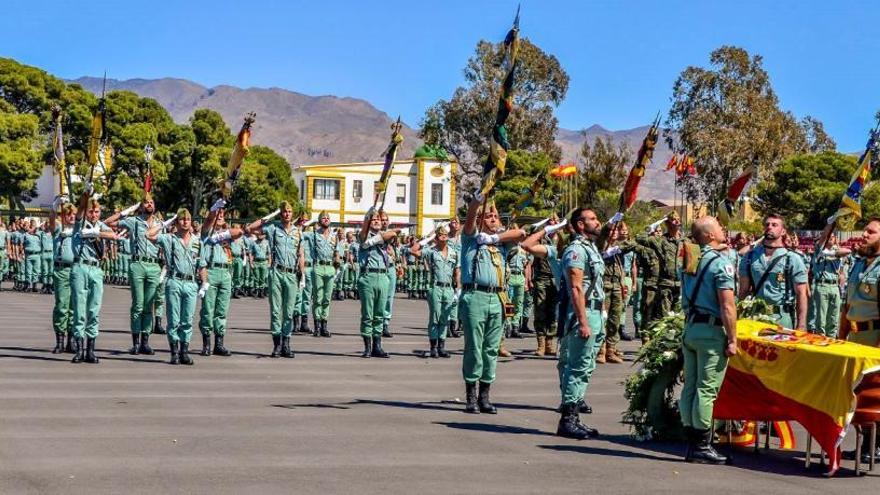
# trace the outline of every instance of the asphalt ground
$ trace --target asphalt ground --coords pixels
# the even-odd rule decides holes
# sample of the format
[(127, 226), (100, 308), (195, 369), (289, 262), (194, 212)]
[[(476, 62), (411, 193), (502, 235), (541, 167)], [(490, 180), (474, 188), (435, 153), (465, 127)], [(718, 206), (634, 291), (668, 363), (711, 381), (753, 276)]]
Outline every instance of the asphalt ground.
[[(164, 336), (153, 337), (155, 356), (129, 356), (128, 290), (110, 287), (104, 292), (98, 365), (69, 363), (70, 355), (52, 355), (51, 296), (0, 292), (0, 493), (354, 493), (526, 493), (775, 493), (853, 493), (880, 488), (876, 474), (856, 479), (849, 461), (834, 479), (826, 479), (817, 461), (809, 471), (803, 468), (804, 431), (799, 426), (797, 451), (737, 452), (734, 466), (705, 466), (682, 463), (683, 445), (636, 442), (619, 418), (625, 407), (621, 382), (634, 369), (631, 364), (599, 366), (588, 399), (596, 412), (581, 419), (600, 430), (601, 438), (582, 442), (555, 437), (559, 394), (554, 359), (531, 356), (533, 339), (507, 341), (515, 356), (500, 361), (492, 396), (500, 411), (497, 416), (463, 414), (464, 388), (460, 372), (462, 339), (449, 339), (452, 359), (427, 359), (421, 356), (426, 347), (426, 302), (397, 297), (392, 327), (396, 337), (384, 341), (391, 359), (360, 359), (361, 342), (357, 329), (359, 307), (357, 301), (334, 301), (329, 325), (333, 338), (293, 337), (296, 359), (269, 359), (268, 306), (266, 300), (233, 299), (226, 344), (235, 353), (228, 358), (194, 356), (195, 366), (170, 366)], [(637, 344), (623, 344), (630, 361)], [(193, 347), (201, 347), (196, 330)]]

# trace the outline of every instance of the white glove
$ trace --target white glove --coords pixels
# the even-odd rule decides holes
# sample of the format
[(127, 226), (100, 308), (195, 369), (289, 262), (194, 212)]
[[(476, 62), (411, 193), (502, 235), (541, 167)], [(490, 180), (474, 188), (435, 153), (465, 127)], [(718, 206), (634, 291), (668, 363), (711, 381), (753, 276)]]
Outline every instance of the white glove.
[(499, 236), (496, 234), (488, 234), (480, 231), (476, 237), (476, 241), (478, 245), (487, 245), (487, 244), (491, 245), (496, 244), (499, 240)]
[(66, 228), (64, 228), (61, 232), (61, 236), (64, 237), (70, 237), (73, 233), (73, 229), (70, 227)]
[(431, 234), (430, 236), (418, 242), (419, 246), (424, 247), (430, 243), (436, 236), (435, 234)]
[(92, 196), (94, 194), (95, 190), (94, 191), (94, 186), (91, 181), (86, 181), (85, 184), (85, 192), (88, 196)]
[(170, 218), (166, 220), (162, 223), (164, 229), (168, 229), (175, 221), (177, 217), (176, 213), (175, 215), (174, 215)]
[(140, 203), (137, 203), (125, 209), (120, 212), (120, 218), (124, 218), (131, 215), (132, 214), (140, 207)]
[(832, 257), (836, 255), (837, 251), (833, 249), (826, 249), (822, 251), (821, 250), (821, 254), (826, 257)]
[(99, 227), (95, 226), (93, 227), (87, 227), (80, 230), (80, 236), (83, 238), (95, 238), (99, 237), (101, 231)]
[(365, 214), (365, 218), (364, 216), (365, 221), (369, 221), (375, 214), (376, 212), (375, 207), (371, 206), (367, 211)]
[(221, 243), (228, 240), (231, 240), (231, 234), (228, 230), (223, 232), (215, 234), (211, 236), (210, 241), (215, 244)]
[(607, 259), (612, 257), (620, 253), (621, 251), (620, 247), (619, 246), (615, 246), (603, 252), (603, 258)]
[(213, 204), (210, 209), (211, 214), (212, 213), (217, 211), (217, 210), (225, 208), (226, 204), (226, 201), (222, 198), (218, 198)]
[(618, 211), (612, 217), (609, 221), (610, 224), (615, 224), (619, 222), (623, 219), (624, 215), (623, 213)]
[(548, 218), (545, 219), (535, 223), (531, 224), (531, 227), (535, 230), (539, 229), (540, 228), (550, 220), (549, 216)]
[(199, 298), (204, 298), (207, 292), (211, 285), (207, 282), (203, 282), (198, 292)]
[(384, 240), (381, 235), (377, 234), (369, 238), (363, 243), (362, 247), (367, 248), (384, 243)]
[(838, 218), (838, 214), (835, 212), (836, 213), (827, 218), (826, 223), (829, 225), (833, 224), (837, 219)]
[(554, 225), (551, 225), (544, 228), (545, 234), (549, 235), (563, 228), (567, 225), (567, 219), (564, 219), (563, 221)]
[(269, 214), (261, 218), (261, 222), (266, 222), (270, 220), (279, 214), (280, 214), (280, 209), (276, 209), (276, 210)]
[(58, 210), (62, 204), (64, 204), (67, 200), (67, 196), (65, 195), (58, 195), (54, 200), (52, 204), (53, 211), (54, 210)]
[(646, 228), (646, 232), (650, 234), (657, 230), (663, 223), (666, 219), (664, 218), (653, 223), (647, 227)]
[(158, 279), (158, 284), (162, 284), (165, 280), (167, 275), (167, 271), (165, 267), (164, 266), (160, 272), (160, 275)]
[(480, 190), (478, 190), (474, 193), (473, 198), (478, 202), (483, 202), (484, 198), (485, 199), (483, 195)]

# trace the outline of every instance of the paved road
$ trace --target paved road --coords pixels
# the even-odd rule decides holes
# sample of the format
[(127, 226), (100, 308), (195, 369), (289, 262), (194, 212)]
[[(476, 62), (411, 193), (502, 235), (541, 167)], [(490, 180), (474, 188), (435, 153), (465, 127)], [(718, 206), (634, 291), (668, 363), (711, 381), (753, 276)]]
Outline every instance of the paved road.
[(596, 412), (586, 419), (604, 434), (600, 439), (581, 442), (554, 437), (559, 397), (554, 360), (528, 356), (532, 340), (510, 341), (516, 356), (499, 364), (499, 377), (493, 396), (501, 412), (496, 416), (463, 414), (460, 363), (461, 340), (449, 340), (455, 355), (447, 360), (424, 359), (415, 354), (426, 347), (424, 302), (397, 299), (393, 325), (397, 336), (388, 342), (390, 360), (360, 359), (356, 301), (334, 302), (332, 340), (295, 336), (296, 359), (269, 359), (268, 303), (247, 299), (233, 301), (227, 344), (235, 354), (228, 358), (195, 356), (195, 367), (169, 367), (163, 340), (156, 338), (156, 356), (128, 356), (128, 291), (110, 287), (105, 293), (99, 349), (101, 365), (68, 364), (69, 355), (51, 355), (50, 296), (0, 292), (0, 493), (425, 493), (632, 493), (636, 492), (739, 493), (826, 493), (830, 491), (877, 489), (876, 476), (857, 480), (847, 470), (833, 480), (824, 480), (819, 469), (804, 471), (801, 453), (742, 454), (734, 467), (695, 466), (680, 462), (681, 446), (645, 444), (632, 441), (618, 417), (624, 408), (620, 382), (631, 369), (628, 365), (603, 365), (597, 370), (590, 398)]

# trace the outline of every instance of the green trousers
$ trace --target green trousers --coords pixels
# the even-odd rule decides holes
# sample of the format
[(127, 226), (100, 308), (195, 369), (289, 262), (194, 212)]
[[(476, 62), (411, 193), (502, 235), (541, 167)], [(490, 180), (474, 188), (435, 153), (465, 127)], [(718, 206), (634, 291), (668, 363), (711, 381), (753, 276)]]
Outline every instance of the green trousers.
[(193, 321), (198, 295), (198, 285), (193, 281), (188, 281), (171, 278), (165, 282), (166, 329), (168, 341), (172, 344), (178, 342), (189, 343), (192, 335)]
[(831, 284), (817, 283), (814, 290), (811, 295), (811, 309), (813, 310), (814, 324), (811, 329), (816, 333), (824, 335), (829, 337), (836, 338), (838, 333), (840, 320), (841, 304), (841, 294), (837, 284)]
[(643, 281), (641, 277), (637, 277), (632, 292), (632, 297), (630, 300), (630, 304), (633, 309), (632, 311), (633, 325), (637, 330), (642, 328), (642, 321), (641, 302), (643, 298)]
[(723, 327), (701, 323), (686, 325), (683, 338), (684, 370), (684, 381), (679, 406), (683, 426), (706, 430), (711, 429), (714, 404), (724, 377), (728, 360), (724, 353), (727, 340)]
[(131, 297), (130, 320), (130, 329), (132, 334), (151, 334), (153, 323), (153, 312), (156, 301), (156, 295), (159, 288), (159, 277), (161, 269), (157, 263), (143, 262), (132, 262), (129, 268), (129, 277)]
[(620, 315), (623, 310), (622, 284), (613, 283), (604, 286), (605, 294), (605, 305), (607, 316), (605, 324), (605, 339), (607, 343), (611, 348), (615, 348), (620, 339), (619, 330), (621, 322)]
[(778, 324), (785, 328), (793, 329), (795, 323), (789, 313), (783, 311), (781, 312), (773, 313), (770, 315), (773, 321)]
[(161, 315), (165, 313), (165, 306), (167, 279), (167, 275), (165, 280), (158, 284), (153, 308), (154, 315)]
[(387, 278), (386, 307), (385, 306), (384, 320), (386, 323), (390, 322), (392, 315), (397, 283), (397, 276), (395, 268), (391, 267), (389, 270)]
[(73, 318), (72, 329), (76, 338), (97, 338), (99, 331), (99, 321), (103, 290), (103, 273), (100, 268), (80, 263), (76, 263), (71, 270), (70, 283), (72, 296), (71, 301), (73, 308)]
[(621, 326), (625, 327), (626, 323), (626, 309), (630, 304), (633, 297), (634, 285), (633, 280), (630, 276), (625, 277), (623, 282), (623, 286), (626, 290), (626, 295), (623, 299), (622, 307), (620, 313), (619, 321)]
[(249, 261), (242, 260), (242, 287), (250, 289), (253, 288), (253, 270), (251, 265)]
[(311, 312), (311, 299), (309, 296), (312, 292), (312, 280), (314, 267), (307, 267), (303, 275), (305, 283), (303, 290), (299, 293), (294, 310), (294, 316), (300, 316), (309, 315)]
[(44, 251), (41, 255), (41, 282), (46, 285), (52, 284), (53, 280), (52, 276), (54, 269), (54, 264), (53, 255), (52, 251)]
[(9, 267), (9, 260), (7, 255), (5, 249), (0, 251), (0, 282), (2, 282), (6, 275), (8, 271)]
[(268, 276), (269, 286), (270, 329), (273, 336), (289, 337), (292, 333), (294, 322), (294, 311), (299, 295), (299, 282), (296, 274), (285, 272), (275, 269), (271, 269)]
[(218, 268), (208, 268), (207, 273), (210, 286), (202, 302), (199, 325), (201, 335), (215, 335), (224, 336), (226, 332), (227, 317), (232, 287), (230, 269)]
[(312, 271), (312, 290), (311, 294), (312, 298), (313, 314), (314, 321), (326, 321), (328, 318), (334, 284), (335, 268), (331, 265), (315, 265)]
[(363, 337), (381, 336), (385, 315), (389, 285), (388, 274), (363, 272), (360, 277), (358, 283), (358, 291), (360, 296), (361, 308), (360, 332)]
[(642, 302), (643, 307), (642, 322), (646, 329), (655, 321), (663, 317), (670, 312), (673, 308), (675, 300), (674, 296), (675, 288), (670, 286), (660, 285), (657, 282), (645, 284), (644, 294), (644, 298)]
[(436, 339), (445, 340), (448, 323), (453, 306), (454, 290), (450, 287), (444, 287), (432, 286), (428, 291), (428, 306), (429, 310), (428, 323), (429, 339)]
[(541, 335), (552, 338), (556, 337), (557, 330), (556, 325), (557, 320), (555, 311), (558, 300), (558, 290), (551, 280), (542, 280), (534, 281), (532, 290), (534, 297), (534, 311), (535, 315), (534, 324), (536, 335)]
[(460, 304), (460, 314), (465, 342), (462, 364), (462, 375), (466, 383), (474, 383), (478, 381), (485, 383), (491, 383), (495, 381), (498, 352), (503, 333), (503, 307), (497, 294), (471, 290), (462, 294)]
[(515, 315), (507, 321), (511, 328), (518, 330), (524, 315), (524, 303), (526, 298), (525, 289), (525, 280), (524, 275), (518, 274), (514, 274), (509, 276), (508, 283), (508, 294), (511, 302), (514, 306)]
[(591, 331), (590, 337), (586, 339), (580, 336), (578, 320), (573, 316), (573, 312), (569, 312), (569, 321), (566, 327), (566, 333), (560, 340), (559, 356), (557, 364), (562, 404), (571, 404), (576, 403), (582, 399), (587, 391), (592, 374), (596, 367), (596, 358), (605, 341), (604, 324), (601, 311), (597, 310), (587, 309), (586, 314)]
[(416, 269), (415, 265), (411, 264), (407, 264), (405, 268), (404, 284), (408, 291), (411, 292), (417, 290), (415, 281), (416, 275)]
[(54, 295), (53, 320), (53, 329), (56, 334), (67, 335), (71, 330), (72, 316), (71, 297), (71, 275), (72, 267), (61, 267), (53, 271)]
[(231, 267), (232, 275), (232, 280), (233, 288), (238, 289), (242, 287), (243, 261), (238, 257), (234, 257)]
[(118, 254), (119, 274), (122, 278), (122, 282), (127, 285), (129, 281), (129, 273), (131, 256), (128, 254)]
[(35, 253), (27, 253), (25, 259), (25, 281), (28, 283), (35, 283), (40, 282), (41, 276), (41, 271), (42, 257), (40, 252)]
[(253, 275), (254, 282), (253, 280), (254, 287), (260, 289), (264, 289), (268, 287), (268, 260), (258, 260), (254, 262)]

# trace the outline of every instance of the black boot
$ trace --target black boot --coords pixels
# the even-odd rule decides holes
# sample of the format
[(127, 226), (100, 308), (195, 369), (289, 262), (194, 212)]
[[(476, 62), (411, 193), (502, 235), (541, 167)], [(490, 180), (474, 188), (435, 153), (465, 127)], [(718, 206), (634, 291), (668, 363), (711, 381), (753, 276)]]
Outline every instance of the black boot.
[(180, 363), (179, 348), (179, 342), (175, 341), (170, 343), (170, 359), (169, 364), (173, 365), (177, 365)]
[(85, 362), (95, 364), (99, 363), (99, 360), (95, 354), (95, 350), (96, 338), (87, 338), (86, 343), (86, 353), (84, 359)]
[(510, 338), (513, 339), (522, 339), (523, 337), (519, 330), (519, 327), (512, 325), (511, 324)]
[(390, 356), (382, 348), (381, 342), (382, 338), (381, 336), (373, 337), (373, 344), (371, 356), (381, 358), (387, 358)]
[(529, 321), (529, 317), (524, 316), (522, 319), (520, 329), (520, 333), (527, 334), (534, 334), (534, 332), (528, 325)]
[(450, 335), (454, 338), (460, 338), (462, 335), (461, 326), (455, 321), (450, 321), (449, 323), (449, 327)]
[(364, 350), (361, 355), (362, 358), (370, 358), (372, 355), (372, 338), (368, 336), (362, 336), (364, 344)]
[(445, 350), (445, 339), (438, 339), (437, 344), (437, 353), (440, 358), (450, 358), (450, 354)]
[(429, 356), (432, 358), (438, 358), (437, 341), (437, 339), (429, 339), (429, 343), (430, 347)]
[(209, 334), (202, 334), (203, 346), (200, 354), (203, 356), (211, 356), (211, 339)]
[(325, 338), (330, 338), (331, 334), (327, 328), (327, 320), (322, 320), (321, 322), (321, 326), (320, 335)]
[(272, 335), (273, 345), (273, 349), (269, 357), (275, 358), (279, 357), (281, 350), (281, 335)]
[(231, 298), (234, 299), (239, 299), (240, 297), (240, 289), (236, 288), (237, 289), (233, 289), (232, 292)]
[(162, 320), (161, 316), (155, 316), (154, 321), (153, 333), (160, 334), (165, 334), (166, 332), (163, 326), (162, 325)]
[(579, 426), (576, 414), (577, 404), (563, 404), (556, 434), (563, 437), (581, 440), (590, 438), (589, 432), (585, 429)]
[(56, 340), (56, 344), (51, 352), (54, 354), (58, 354), (64, 352), (64, 335), (59, 333), (55, 333)]
[(321, 320), (315, 319), (314, 322), (314, 328), (312, 334), (313, 337), (320, 337), (321, 333)]
[(231, 355), (231, 351), (224, 347), (224, 336), (220, 335), (215, 335), (215, 339), (213, 351), (213, 354), (226, 357)]
[(727, 458), (716, 451), (712, 446), (713, 433), (711, 429), (703, 430), (694, 428), (693, 433), (695, 442), (688, 462), (703, 464), (726, 464)]
[(476, 383), (470, 383), (466, 382), (466, 407), (465, 412), (472, 414), (479, 414), (480, 410), (477, 403), (477, 393), (476, 389), (477, 387)]
[(71, 361), (73, 363), (79, 363), (83, 361), (84, 355), (84, 347), (83, 338), (79, 337), (74, 339), (74, 349), (75, 351), (74, 356)]
[(479, 386), (478, 405), (481, 413), (493, 414), (497, 414), (497, 410), (494, 405), (490, 402), (490, 390), (491, 384), (489, 383), (480, 382)]
[(626, 332), (625, 325), (621, 324), (619, 327), (619, 332), (620, 340), (625, 341), (632, 341), (634, 337), (630, 334)]
[(692, 454), (694, 447), (695, 441), (694, 428), (687, 426), (683, 426), (682, 431), (686, 444), (686, 449), (684, 458), (685, 462), (690, 462)]
[(577, 404), (578, 404), (578, 410), (577, 408), (578, 413), (585, 414), (592, 414), (593, 411), (590, 405), (586, 403), (585, 399), (581, 399)]
[(311, 331), (308, 325), (308, 316), (306, 315), (302, 315), (301, 317), (300, 332), (306, 334), (311, 333)]
[(286, 337), (282, 337), (282, 342), (280, 354), (282, 357), (289, 358), (293, 358), (296, 356), (290, 346), (290, 337), (288, 336)]
[(75, 353), (75, 348), (73, 342), (73, 336), (72, 332), (68, 330), (66, 337), (66, 340), (65, 353), (71, 353), (69, 354)]
[(179, 362), (184, 365), (194, 365), (193, 361), (189, 354), (189, 342), (180, 342), (180, 349)]
[(138, 353), (140, 346), (140, 334), (132, 334), (132, 347), (128, 350), (129, 354), (134, 355), (138, 354)]
[(393, 338), (393, 334), (392, 334), (389, 329), (389, 325), (386, 321), (386, 323), (383, 323), (382, 337), (387, 338)]
[(147, 355), (154, 355), (155, 353), (153, 349), (149, 345), (149, 334), (145, 333), (141, 334), (140, 342), (139, 353)]

